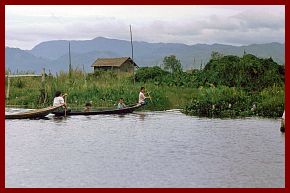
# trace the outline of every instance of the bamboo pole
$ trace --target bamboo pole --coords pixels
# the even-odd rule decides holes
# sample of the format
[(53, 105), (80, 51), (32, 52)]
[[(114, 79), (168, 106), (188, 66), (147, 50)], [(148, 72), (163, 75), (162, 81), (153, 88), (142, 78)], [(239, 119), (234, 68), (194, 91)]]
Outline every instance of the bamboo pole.
[(134, 61), (133, 50), (133, 46), (132, 33), (131, 24), (130, 26), (130, 30), (131, 44), (131, 55), (133, 63), (133, 82), (135, 85), (135, 68)]
[(8, 71), (7, 82), (7, 86), (6, 95), (6, 99), (9, 99), (10, 85), (10, 71)]
[(85, 70), (84, 63), (83, 65), (83, 69), (84, 81), (84, 85), (86, 89), (87, 86), (86, 74)]
[(41, 73), (42, 78), (42, 80), (41, 78), (43, 85), (45, 81), (45, 68), (42, 69), (42, 75)]
[(67, 114), (67, 103), (66, 105), (67, 100), (67, 96), (68, 95), (64, 94), (64, 102), (66, 106), (65, 106), (64, 111), (65, 113), (64, 115), (66, 118)]
[(69, 43), (69, 78), (71, 78), (72, 71), (71, 58), (71, 54), (70, 45), (70, 41)]
[(152, 102), (152, 97), (151, 99), (150, 93), (151, 92), (147, 91), (147, 94), (151, 102)]
[(11, 75), (9, 72), (9, 75), (5, 75), (5, 77), (13, 78), (16, 77), (42, 77), (42, 75), (32, 74), (21, 74)]
[(43, 105), (46, 101), (46, 96), (45, 81), (45, 68), (43, 68), (42, 71), (41, 76), (42, 74), (41, 81), (41, 94), (40, 92), (41, 96), (40, 94), (42, 101), (40, 101)]

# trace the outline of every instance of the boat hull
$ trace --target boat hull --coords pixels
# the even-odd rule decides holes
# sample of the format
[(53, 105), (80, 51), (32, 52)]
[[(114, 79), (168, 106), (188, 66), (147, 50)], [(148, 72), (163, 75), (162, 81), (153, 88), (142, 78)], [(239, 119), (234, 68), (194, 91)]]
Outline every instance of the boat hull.
[[(132, 106), (120, 109), (111, 109), (95, 111), (87, 111), (89, 112), (81, 111), (74, 111), (66, 112), (67, 117), (68, 116), (81, 115), (92, 115), (109, 114), (125, 114), (130, 113), (144, 105), (140, 104), (137, 104), (137, 105)], [(56, 116), (64, 116), (65, 113), (63, 112), (51, 112)]]
[(64, 105), (61, 105), (57, 106), (51, 106), (46, 108), (33, 110), (25, 112), (18, 113), (14, 114), (5, 114), (5, 119), (37, 119), (42, 118), (46, 116), (59, 108)]

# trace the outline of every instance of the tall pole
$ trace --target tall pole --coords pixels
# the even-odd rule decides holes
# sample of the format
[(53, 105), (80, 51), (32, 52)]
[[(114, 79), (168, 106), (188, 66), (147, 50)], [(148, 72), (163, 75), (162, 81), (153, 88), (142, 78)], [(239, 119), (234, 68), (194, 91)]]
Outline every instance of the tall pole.
[(43, 68), (41, 75), (42, 79), (41, 77), (41, 87), (40, 91), (39, 104), (44, 104), (46, 101), (46, 97), (45, 82), (45, 68)]
[(133, 54), (133, 44), (132, 37), (132, 33), (131, 24), (130, 26), (130, 30), (131, 44), (131, 55), (133, 63), (133, 82), (135, 85), (135, 71), (134, 73), (135, 69), (134, 61)]
[(7, 86), (6, 95), (6, 99), (9, 99), (10, 85), (10, 78), (9, 74), (10, 76), (10, 71), (8, 71), (7, 82)]
[(132, 33), (131, 24), (130, 26), (130, 30), (131, 44), (131, 51), (132, 61), (133, 59), (133, 44), (132, 37)]
[(45, 82), (45, 68), (43, 68), (42, 71), (41, 76), (42, 74), (42, 78), (41, 81), (43, 85)]
[(69, 44), (69, 78), (71, 78), (71, 72), (72, 68), (71, 63), (71, 56), (70, 45), (70, 41)]
[(85, 88), (87, 86), (86, 75), (84, 64), (83, 63), (83, 68), (84, 82), (85, 82), (84, 84)]

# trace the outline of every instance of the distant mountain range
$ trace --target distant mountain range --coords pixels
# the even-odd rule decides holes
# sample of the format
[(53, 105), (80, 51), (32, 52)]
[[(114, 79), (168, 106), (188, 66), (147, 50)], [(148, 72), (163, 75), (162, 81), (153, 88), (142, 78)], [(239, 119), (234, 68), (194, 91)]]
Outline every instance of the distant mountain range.
[[(244, 46), (237, 46), (218, 44), (209, 45), (203, 44), (190, 45), (175, 43), (155, 43), (139, 42), (133, 42), (134, 52), (134, 60), (140, 67), (159, 65), (162, 63), (164, 57), (172, 54), (176, 56), (181, 62), (184, 69), (200, 68), (201, 64), (204, 66), (209, 60), (212, 52), (215, 51), (219, 52), (225, 55), (235, 55), (240, 56), (244, 54), (244, 52), (252, 54), (262, 58), (267, 58), (272, 57), (274, 61), (280, 64), (285, 64), (285, 44), (277, 43), (255, 44)], [(55, 73), (61, 71), (67, 71), (69, 62), (69, 58), (68, 49), (69, 41), (61, 40), (51, 41), (43, 42), (37, 45), (31, 50), (22, 50), (18, 48), (12, 48), (6, 47), (5, 52), (5, 67), (14, 73), (24, 71), (34, 72), (39, 73), (43, 67), (48, 72)], [(131, 46), (130, 41), (98, 37), (94, 39), (82, 41), (70, 41), (71, 53), (71, 60), (72, 64), (75, 68), (84, 69), (88, 72), (93, 72), (91, 65), (97, 58), (116, 57), (131, 57)]]

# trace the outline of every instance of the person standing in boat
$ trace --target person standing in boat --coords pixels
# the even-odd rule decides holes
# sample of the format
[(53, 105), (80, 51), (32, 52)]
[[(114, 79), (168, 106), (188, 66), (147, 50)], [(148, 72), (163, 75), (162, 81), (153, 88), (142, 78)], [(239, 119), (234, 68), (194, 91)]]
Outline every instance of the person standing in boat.
[(126, 107), (125, 102), (124, 104), (124, 99), (122, 98), (120, 98), (117, 106), (118, 109), (122, 109)]
[(285, 110), (284, 110), (281, 121), (281, 125), (280, 130), (281, 132), (285, 132)]
[(137, 103), (142, 104), (146, 104), (146, 103), (145, 99), (147, 98), (151, 98), (147, 96), (145, 96), (144, 92), (145, 94), (145, 87), (141, 87), (139, 95), (139, 102)]

